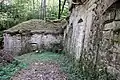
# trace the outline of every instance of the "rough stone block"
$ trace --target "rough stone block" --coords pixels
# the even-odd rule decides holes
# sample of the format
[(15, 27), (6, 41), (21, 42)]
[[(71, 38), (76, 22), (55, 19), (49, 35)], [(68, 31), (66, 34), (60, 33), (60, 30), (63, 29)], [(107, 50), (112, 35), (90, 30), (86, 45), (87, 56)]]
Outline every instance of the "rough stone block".
[(110, 31), (103, 31), (103, 38), (105, 39), (109, 39), (111, 35), (112, 32)]
[(117, 9), (116, 11), (116, 15), (115, 20), (120, 20), (120, 9)]
[(116, 32), (120, 31), (120, 21), (113, 21), (113, 22), (105, 24), (104, 30), (105, 30), (109, 31), (108, 30), (118, 31)]
[(120, 32), (120, 21), (114, 21), (113, 24), (113, 30), (117, 32)]
[(114, 28), (114, 23), (113, 22), (111, 23), (105, 24), (104, 30), (106, 31), (111, 30)]
[(107, 21), (114, 20), (115, 16), (115, 11), (107, 11), (104, 15), (103, 17), (104, 21)]

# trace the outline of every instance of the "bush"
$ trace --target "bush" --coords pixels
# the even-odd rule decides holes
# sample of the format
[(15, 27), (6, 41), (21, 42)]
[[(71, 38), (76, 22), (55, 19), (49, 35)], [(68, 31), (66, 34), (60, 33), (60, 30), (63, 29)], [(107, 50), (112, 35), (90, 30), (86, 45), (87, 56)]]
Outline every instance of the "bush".
[(5, 66), (0, 67), (0, 80), (9, 80), (15, 73), (21, 69), (26, 67), (26, 64), (24, 64), (18, 61), (14, 61), (10, 64)]

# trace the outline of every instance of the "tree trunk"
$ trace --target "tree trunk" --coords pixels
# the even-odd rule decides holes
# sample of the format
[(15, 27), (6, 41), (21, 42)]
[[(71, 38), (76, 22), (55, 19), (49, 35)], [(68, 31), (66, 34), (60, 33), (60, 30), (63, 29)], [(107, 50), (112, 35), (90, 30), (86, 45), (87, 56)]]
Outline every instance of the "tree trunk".
[(61, 0), (59, 0), (59, 8), (58, 19), (60, 19), (61, 13), (60, 15), (61, 9)]
[(41, 0), (41, 18), (45, 20), (46, 18), (46, 0)]
[(66, 2), (66, 0), (64, 0), (64, 2), (62, 6), (62, 8), (61, 15), (63, 13), (65, 4)]

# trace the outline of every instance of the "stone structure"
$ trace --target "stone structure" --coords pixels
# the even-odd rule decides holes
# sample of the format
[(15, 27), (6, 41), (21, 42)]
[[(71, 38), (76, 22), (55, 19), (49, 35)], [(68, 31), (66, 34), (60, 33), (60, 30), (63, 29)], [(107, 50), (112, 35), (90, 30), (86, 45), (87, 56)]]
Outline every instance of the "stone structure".
[(65, 24), (65, 21), (61, 22), (62, 23), (58, 22), (53, 22), (47, 21), (47, 22), (39, 20), (29, 20), (31, 21), (24, 22), (20, 24), (5, 31), (4, 32), (4, 50), (7, 51), (11, 52), (14, 56), (17, 55), (22, 55), (20, 54), (31, 52), (35, 50), (43, 49), (47, 49), (52, 48), (53, 45), (55, 44), (59, 44), (63, 41), (62, 40), (63, 31), (61, 26)]
[[(111, 72), (117, 74), (119, 73), (120, 75), (120, 1), (118, 0), (78, 0), (72, 2), (76, 3), (76, 4), (72, 4), (70, 8), (71, 12), (69, 20), (69, 24), (64, 32), (65, 32), (64, 37), (64, 43), (66, 47), (65, 48), (66, 52), (71, 54), (72, 55), (78, 60), (86, 62), (85, 64), (90, 66), (90, 64), (89, 63), (97, 65), (95, 64), (97, 64), (101, 65), (102, 63), (105, 67), (106, 66), (108, 72)], [(77, 4), (77, 3), (81, 2), (82, 1), (84, 2), (81, 4)], [(120, 80), (120, 79), (118, 76), (118, 80)]]

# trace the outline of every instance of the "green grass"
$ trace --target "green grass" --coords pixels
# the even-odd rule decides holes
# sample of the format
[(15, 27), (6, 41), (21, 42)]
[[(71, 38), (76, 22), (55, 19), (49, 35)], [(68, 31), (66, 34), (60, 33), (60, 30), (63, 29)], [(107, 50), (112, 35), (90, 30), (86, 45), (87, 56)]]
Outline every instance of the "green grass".
[(26, 68), (30, 65), (29, 64), (35, 61), (49, 61), (58, 62), (62, 55), (63, 58), (63, 54), (59, 54), (50, 52), (45, 52), (41, 54), (42, 53), (33, 53), (35, 52), (31, 53), (25, 54), (24, 55), (16, 57), (16, 61), (13, 61), (12, 63), (5, 66), (0, 67), (0, 80), (8, 80), (14, 75), (15, 75), (16, 72), (24, 68)]
[(22, 69), (27, 67), (28, 66), (24, 63), (19, 62), (17, 61), (13, 61), (12, 63), (5, 66), (0, 67), (0, 80), (9, 80), (11, 77), (12, 76), (18, 71)]
[(42, 53), (36, 53), (32, 52), (34, 53), (30, 53), (17, 57), (18, 60), (25, 63), (26, 64), (28, 64), (34, 61), (54, 61), (58, 59), (61, 55), (59, 54), (54, 53), (50, 52), (45, 52), (41, 54)]
[[(9, 80), (10, 78), (11, 77), (18, 71), (24, 68), (26, 68), (30, 65), (29, 64), (35, 61), (50, 61), (60, 64), (61, 70), (63, 71), (67, 74), (68, 80), (106, 80), (108, 79), (96, 79), (93, 77), (90, 76), (92, 75), (87, 73), (89, 73), (88, 71), (84, 72), (86, 71), (83, 72), (80, 68), (75, 66), (76, 65), (73, 58), (69, 57), (68, 57), (64, 54), (59, 54), (50, 52), (36, 53), (33, 52), (33, 53), (24, 54), (24, 55), (16, 57), (17, 61), (15, 61), (12, 63), (6, 66), (1, 67), (0, 70), (0, 80)], [(104, 71), (102, 74), (103, 75), (98, 76), (97, 78), (105, 75)], [(109, 80), (115, 80), (117, 79), (113, 79), (111, 77)], [(97, 74), (96, 72), (95, 74)], [(106, 78), (106, 76), (104, 77)]]
[(85, 80), (85, 77), (82, 76), (79, 71), (81, 71), (77, 69), (79, 68), (76, 68), (73, 60), (75, 59), (73, 59), (69, 57), (69, 58), (64, 54), (60, 54), (49, 52), (45, 52), (41, 54), (37, 53), (32, 53), (23, 55), (17, 58), (19, 60), (22, 62), (23, 62), (28, 65), (32, 62), (37, 61), (47, 61), (58, 62), (56, 63), (60, 64), (61, 68), (61, 70), (67, 74), (68, 76), (68, 80)]

